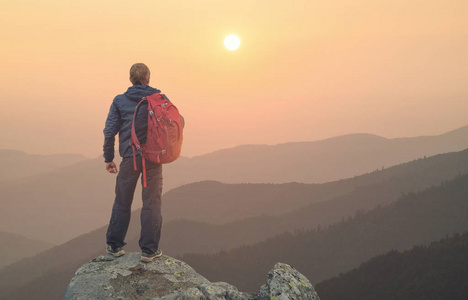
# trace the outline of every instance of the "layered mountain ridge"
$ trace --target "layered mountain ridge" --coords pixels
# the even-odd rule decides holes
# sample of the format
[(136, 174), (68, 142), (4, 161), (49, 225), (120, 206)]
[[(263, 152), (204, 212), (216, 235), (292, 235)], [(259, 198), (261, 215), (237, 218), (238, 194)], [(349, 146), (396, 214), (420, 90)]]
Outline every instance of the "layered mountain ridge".
[[(182, 258), (197, 267), (201, 274), (213, 280), (212, 276), (223, 276), (203, 267), (205, 258), (211, 261), (218, 261), (216, 265), (223, 266), (224, 260), (233, 262), (236, 266), (227, 265), (225, 269), (235, 278), (220, 279), (234, 284), (244, 290), (254, 290), (258, 287), (248, 286), (242, 278), (253, 284), (259, 280), (242, 274), (237, 277), (235, 270), (241, 269), (253, 276), (261, 276), (242, 264), (249, 263), (261, 270), (262, 266), (280, 261), (288, 262), (294, 258), (278, 255), (278, 253), (290, 253), (297, 258), (293, 265), (317, 264), (317, 260), (326, 261), (319, 253), (337, 253), (327, 248), (335, 244), (335, 239), (346, 241), (353, 245), (346, 235), (336, 235), (335, 225), (323, 226), (310, 225), (301, 227), (308, 231), (291, 233), (297, 225), (293, 225), (288, 229), (277, 227), (270, 231), (270, 225), (283, 223), (274, 221), (284, 216), (271, 217), (272, 222), (261, 221), (259, 227), (245, 220), (246, 227), (242, 227), (242, 222), (222, 225), (205, 224), (201, 227), (189, 220), (178, 223), (169, 222), (164, 225), (162, 245), (166, 253), (172, 255), (171, 241), (182, 241), (192, 234), (192, 240), (188, 239), (188, 243), (172, 243), (177, 247), (187, 249), (179, 253), (189, 253), (193, 248), (203, 253), (205, 246), (197, 246), (205, 244), (213, 249), (238, 247), (250, 235), (251, 246), (234, 251), (220, 252), (213, 256), (187, 254)], [(346, 180), (340, 181), (352, 187), (349, 195), (309, 205), (324, 205), (342, 198), (343, 203), (357, 203), (334, 220), (335, 224), (347, 224), (359, 232), (363, 230), (359, 243), (363, 245), (373, 244), (369, 239), (375, 239), (366, 228), (371, 228), (381, 220), (386, 220), (381, 216), (375, 218), (376, 212), (371, 211), (374, 217), (369, 217), (363, 222), (367, 213), (362, 212), (360, 201), (368, 190), (370, 196), (363, 203), (371, 203), (373, 207), (381, 205), (377, 210), (382, 212), (389, 211), (385, 204), (380, 203), (378, 197), (373, 202), (371, 195), (378, 196), (378, 190), (388, 192), (385, 201), (394, 202), (400, 197), (401, 191), (416, 190), (448, 180), (461, 173), (466, 173), (468, 149), (462, 152), (445, 154), (418, 160), (409, 163)], [(38, 292), (46, 287), (50, 295), (63, 293), (64, 287), (75, 269), (79, 267), (84, 261), (89, 260), (103, 252), (103, 243), (105, 232), (104, 227), (38, 255), (31, 259), (26, 259), (0, 270), (0, 290), (11, 299), (19, 299), (27, 297), (28, 293)], [(446, 219), (435, 214), (443, 211), (436, 205), (430, 212), (422, 211), (441, 220), (442, 224), (430, 222), (439, 228), (437, 236), (428, 235), (423, 242), (420, 236), (414, 235), (404, 239), (405, 247), (439, 238), (439, 234), (448, 234), (447, 230), (462, 230), (464, 225), (452, 227), (443, 225)], [(130, 252), (136, 245), (139, 229), (138, 218), (133, 217), (127, 240), (127, 248)], [(335, 275), (338, 269), (332, 262), (329, 269), (316, 268), (316, 272), (310, 276), (314, 282)], [(351, 268), (380, 251), (385, 252), (391, 245), (382, 243), (382, 245), (353, 262), (347, 262), (344, 266)], [(464, 208), (455, 205), (449, 221), (462, 221), (468, 218), (458, 218), (456, 214), (465, 213)], [(296, 213), (291, 213), (287, 220), (301, 220), (300, 213), (305, 212), (305, 220), (314, 218), (307, 218), (306, 209), (298, 209)], [(282, 245), (300, 245), (307, 256), (297, 252), (298, 248), (285, 251)], [(300, 242), (301, 237), (316, 239), (312, 244)], [(224, 243), (220, 237), (232, 237), (235, 242)], [(397, 182), (403, 189), (398, 192), (392, 192)], [(323, 250), (314, 249), (310, 246), (319, 244), (323, 246)], [(427, 223), (421, 230), (434, 232), (434, 228), (426, 228)], [(288, 232), (278, 237), (274, 236), (282, 231)], [(270, 234), (270, 238), (266, 241), (258, 243), (258, 239), (265, 240)], [(412, 210), (404, 208), (404, 211), (414, 212), (418, 205)], [(333, 206), (327, 211), (337, 211)], [(371, 182), (370, 186), (365, 186), (364, 182)], [(239, 252), (239, 258), (231, 255)], [(370, 224), (361, 227), (355, 224)], [(299, 269), (305, 274), (310, 271)], [(232, 227), (238, 232), (233, 234)], [(383, 228), (374, 232), (379, 236), (379, 231)], [(359, 236), (356, 232), (350, 236)], [(340, 244), (338, 248), (347, 248)], [(355, 183), (360, 181), (361, 187)], [(411, 196), (411, 192), (403, 192)], [(318, 241), (316, 234), (321, 237)], [(440, 170), (439, 174), (433, 170)], [(398, 220), (398, 224), (405, 224)], [(219, 229), (222, 233), (215, 233)]]
[[(349, 135), (316, 142), (283, 144), (274, 146), (266, 146), (265, 151), (251, 151), (250, 146), (229, 149), (189, 159), (183, 158), (164, 167), (164, 191), (169, 192), (173, 188), (184, 184), (208, 180), (215, 180), (227, 183), (251, 182), (273, 183), (298, 182), (307, 183), (328, 181), (332, 178), (341, 179), (358, 175), (425, 156), (468, 148), (468, 126), (439, 136), (398, 139), (387, 139), (366, 135)], [(0, 204), (4, 208), (0, 213), (0, 228), (5, 231), (22, 235), (26, 237), (58, 244), (106, 224), (109, 218), (114, 196), (115, 176), (105, 172), (102, 158), (79, 162), (71, 166), (23, 178), (0, 187)], [(308, 201), (300, 200), (294, 196), (287, 203), (286, 208), (278, 207), (279, 212), (297, 209)], [(255, 210), (249, 213), (252, 217), (264, 214), (275, 214), (269, 211)], [(166, 213), (166, 220), (184, 218), (184, 215), (173, 215)], [(142, 203), (135, 197), (134, 208), (138, 208)], [(171, 196), (168, 192), (165, 203), (172, 203)], [(191, 212), (197, 205), (187, 206), (187, 211)], [(332, 191), (327, 199), (338, 195)], [(142, 192), (138, 187), (135, 196)], [(233, 215), (238, 218), (248, 215)], [(233, 217), (223, 221), (233, 221)], [(349, 192), (337, 189), (337, 192)], [(243, 205), (236, 205), (239, 210)]]

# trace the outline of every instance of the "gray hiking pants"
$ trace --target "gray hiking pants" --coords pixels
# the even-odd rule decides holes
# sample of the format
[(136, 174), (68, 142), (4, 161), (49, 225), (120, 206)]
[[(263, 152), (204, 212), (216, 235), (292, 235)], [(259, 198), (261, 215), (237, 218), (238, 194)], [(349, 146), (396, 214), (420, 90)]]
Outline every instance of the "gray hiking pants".
[[(142, 170), (142, 156), (136, 156), (137, 171), (134, 170), (133, 157), (126, 157), (122, 160), (116, 182), (115, 197), (112, 214), (107, 232), (107, 244), (113, 247), (122, 247), (127, 244), (124, 241), (130, 221), (132, 203), (135, 189)], [(143, 188), (142, 195), (143, 206), (141, 212), (141, 231), (139, 245), (142, 251), (148, 253), (153, 253), (158, 250), (162, 224), (161, 205), (162, 183), (162, 165), (153, 163), (145, 160), (146, 167), (147, 187)]]

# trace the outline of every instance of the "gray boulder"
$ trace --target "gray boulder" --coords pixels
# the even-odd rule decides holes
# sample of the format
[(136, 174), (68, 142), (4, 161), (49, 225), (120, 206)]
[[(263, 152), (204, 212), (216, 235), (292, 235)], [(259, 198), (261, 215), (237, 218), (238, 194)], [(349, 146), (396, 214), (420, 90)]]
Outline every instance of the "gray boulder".
[(288, 265), (279, 263), (267, 274), (267, 283), (263, 285), (258, 293), (247, 293), (239, 292), (236, 287), (224, 282), (213, 283), (209, 281), (184, 262), (164, 255), (150, 263), (141, 263), (140, 258), (140, 253), (128, 253), (122, 257), (116, 258), (108, 254), (100, 256), (85, 264), (77, 270), (63, 296), (63, 300), (100, 299), (146, 299), (175, 300), (196, 299), (219, 300), (225, 299), (234, 300), (275, 299), (279, 300), (288, 299), (319, 299), (311, 283), (300, 273)]
[(289, 265), (282, 263), (277, 263), (271, 271), (267, 275), (267, 283), (262, 286), (258, 294), (258, 299), (269, 299), (284, 300), (293, 299), (316, 300), (320, 300), (314, 288), (307, 278)]

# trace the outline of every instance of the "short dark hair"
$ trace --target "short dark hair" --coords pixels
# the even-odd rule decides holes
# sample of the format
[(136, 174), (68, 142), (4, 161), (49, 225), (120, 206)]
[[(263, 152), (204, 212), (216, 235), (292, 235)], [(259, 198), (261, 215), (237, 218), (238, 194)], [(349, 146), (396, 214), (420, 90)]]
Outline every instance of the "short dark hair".
[(133, 85), (147, 85), (149, 82), (150, 71), (148, 67), (144, 64), (142, 63), (134, 63), (130, 69), (130, 81), (131, 81)]

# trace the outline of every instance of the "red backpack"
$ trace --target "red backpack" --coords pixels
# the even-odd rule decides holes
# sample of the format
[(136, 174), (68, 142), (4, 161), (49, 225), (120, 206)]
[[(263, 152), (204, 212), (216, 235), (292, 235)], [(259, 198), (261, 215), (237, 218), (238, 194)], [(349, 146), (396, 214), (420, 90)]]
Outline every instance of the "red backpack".
[[(144, 187), (146, 187), (146, 178), (145, 159), (154, 163), (161, 164), (165, 164), (175, 161), (180, 155), (183, 138), (183, 123), (182, 118), (175, 106), (160, 93), (155, 93), (142, 99), (136, 107), (132, 124), (131, 137), (131, 145), (133, 150), (134, 170), (137, 170), (135, 152), (135, 148), (142, 152), (142, 163)], [(148, 112), (147, 139), (146, 143), (141, 144), (135, 131), (135, 120), (141, 105), (144, 101), (148, 101)]]

